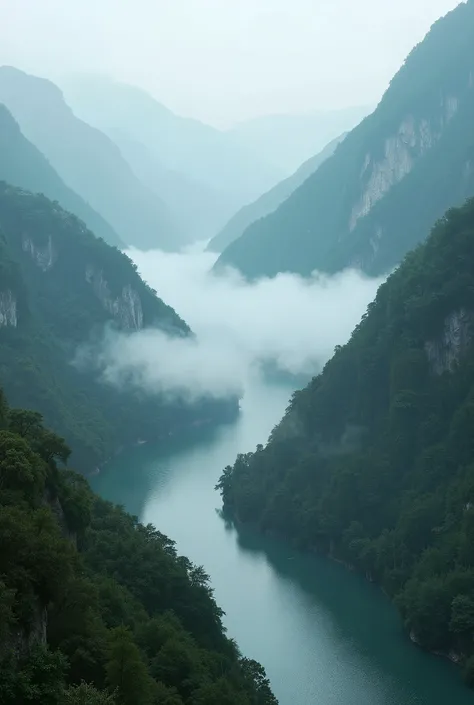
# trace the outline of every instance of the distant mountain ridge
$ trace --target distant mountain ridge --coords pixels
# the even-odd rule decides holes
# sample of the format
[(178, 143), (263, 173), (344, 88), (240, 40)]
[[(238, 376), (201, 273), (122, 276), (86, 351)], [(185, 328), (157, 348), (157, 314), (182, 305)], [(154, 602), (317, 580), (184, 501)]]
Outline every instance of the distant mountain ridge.
[(117, 145), (139, 179), (146, 184), (166, 203), (183, 235), (183, 240), (190, 243), (200, 240), (206, 240), (223, 226), (229, 217), (234, 213), (238, 203), (234, 195), (225, 191), (216, 189), (186, 176), (179, 172), (166, 168), (159, 160), (156, 154), (144, 144), (117, 130), (105, 131)]
[(304, 162), (294, 174), (279, 183), (251, 204), (245, 206), (236, 213), (226, 225), (210, 242), (207, 248), (210, 251), (221, 252), (232, 242), (241, 236), (251, 224), (275, 211), (305, 180), (319, 168), (324, 161), (332, 155), (339, 144), (346, 135), (340, 136), (327, 145), (320, 153)]
[(73, 213), (82, 219), (89, 228), (96, 236), (101, 237), (109, 244), (120, 247), (124, 246), (118, 235), (110, 225), (79, 196), (66, 186), (55, 170), (37, 148), (24, 137), (18, 124), (4, 105), (0, 104), (0, 179), (10, 183), (15, 186), (38, 193), (42, 193), (50, 199), (58, 201), (63, 208)]
[(292, 174), (312, 155), (320, 153), (326, 146), (340, 135), (349, 132), (364, 118), (374, 110), (373, 106), (354, 106), (335, 110), (317, 111), (307, 114), (284, 114), (266, 115), (241, 122), (229, 129), (228, 133), (240, 144), (247, 149), (251, 149), (268, 163), (274, 164), (286, 174)]
[[(65, 78), (62, 83), (66, 98), (78, 115), (115, 139), (118, 134), (130, 141), (146, 147), (149, 156), (165, 170), (173, 172), (176, 188), (183, 188), (183, 193), (191, 193), (193, 184), (206, 199), (206, 207), (212, 216), (210, 223), (196, 210), (200, 222), (199, 229), (207, 232), (207, 238), (211, 237), (235, 211), (270, 188), (285, 176), (285, 172), (279, 168), (268, 164), (252, 149), (241, 145), (229, 134), (194, 119), (179, 116), (160, 103), (151, 95), (140, 88), (111, 80), (100, 76), (80, 75)], [(214, 200), (220, 194), (227, 205), (221, 217), (220, 202)], [(181, 185), (176, 182), (177, 174), (181, 179)]]
[(252, 225), (221, 254), (220, 263), (232, 265), (249, 277), (272, 276), (283, 270), (308, 275), (315, 269), (332, 272), (354, 265), (374, 275), (388, 271), (399, 262), (407, 251), (428, 235), (431, 225), (450, 206), (458, 205), (474, 192), (473, 146), (474, 100), (474, 0), (468, 0), (434, 24), (427, 36), (411, 53), (392, 81), (376, 110), (348, 135), (335, 154), (272, 214)]
[(67, 185), (86, 201), (112, 225), (123, 243), (143, 249), (158, 247), (176, 251), (182, 244), (181, 235), (168, 210), (155, 193), (138, 179), (116, 145), (107, 136), (76, 117), (64, 100), (60, 89), (49, 81), (29, 75), (12, 67), (2, 66), (0, 70), (0, 99), (18, 122), (23, 133), (45, 156)]

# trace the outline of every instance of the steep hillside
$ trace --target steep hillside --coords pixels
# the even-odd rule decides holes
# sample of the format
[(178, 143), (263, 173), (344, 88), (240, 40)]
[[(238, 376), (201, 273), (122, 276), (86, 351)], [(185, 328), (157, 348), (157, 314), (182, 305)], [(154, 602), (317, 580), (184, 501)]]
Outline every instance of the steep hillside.
[(234, 139), (245, 148), (254, 151), (269, 163), (273, 163), (287, 174), (293, 173), (311, 154), (315, 155), (322, 151), (326, 145), (342, 134), (351, 130), (374, 108), (359, 106), (340, 109), (316, 112), (312, 114), (296, 115), (286, 114), (266, 115), (241, 122), (229, 130)]
[(120, 391), (100, 383), (100, 370), (82, 370), (72, 365), (78, 346), (100, 336), (106, 324), (131, 333), (148, 326), (158, 326), (171, 335), (189, 335), (189, 329), (173, 310), (164, 304), (140, 278), (133, 263), (123, 254), (92, 235), (79, 220), (42, 196), (35, 196), (2, 183), (0, 187), (0, 231), (4, 237), (0, 257), (0, 382), (14, 405), (39, 410), (53, 429), (67, 438), (74, 452), (74, 463), (79, 469), (90, 472), (97, 463), (107, 458), (122, 445), (139, 439), (158, 438), (178, 429), (184, 429), (197, 419), (204, 421), (234, 413), (235, 405), (203, 401), (192, 406), (126, 390)]
[(76, 215), (84, 221), (89, 229), (110, 244), (119, 247), (123, 245), (118, 236), (111, 226), (79, 196), (66, 186), (57, 173), (38, 149), (23, 136), (18, 125), (5, 106), (0, 104), (0, 179), (19, 187), (46, 195), (49, 199), (58, 201), (62, 207)]
[(32, 76), (10, 67), (0, 67), (0, 99), (17, 120), (23, 133), (46, 157), (65, 183), (84, 199), (111, 224), (125, 244), (144, 249), (159, 247), (166, 249), (179, 249), (181, 242), (179, 233), (166, 207), (156, 194), (137, 178), (115, 144), (101, 132), (78, 119), (65, 102), (59, 89), (49, 81)]
[(221, 618), (223, 614), (215, 602), (205, 570), (177, 553), (174, 543), (151, 525), (143, 526), (135, 518), (94, 495), (83, 478), (62, 467), (70, 453), (64, 441), (43, 427), (39, 413), (7, 408), (0, 389), (0, 702), (4, 705), (224, 705), (277, 705), (263, 668), (257, 662), (241, 656), (234, 642), (226, 637)]
[(145, 145), (166, 167), (213, 189), (233, 194), (239, 207), (267, 190), (286, 174), (275, 167), (268, 165), (256, 156), (255, 150), (244, 148), (228, 134), (196, 120), (178, 116), (141, 89), (96, 76), (75, 76), (64, 82), (64, 88), (67, 99), (79, 116), (104, 131), (119, 130), (130, 138)]
[(474, 193), (473, 145), (474, 93), (474, 0), (468, 0), (435, 24), (423, 42), (414, 49), (390, 85), (377, 109), (347, 136), (340, 148), (274, 213), (249, 227), (242, 236), (223, 252), (221, 263), (234, 265), (248, 276), (274, 275), (280, 271), (293, 271), (306, 275), (315, 269), (333, 272), (348, 266), (359, 266), (369, 274), (381, 274), (396, 265), (407, 251), (426, 237), (432, 224), (449, 206), (461, 204), (466, 197)]
[(275, 186), (252, 203), (245, 206), (236, 213), (225, 226), (210, 242), (207, 249), (216, 252), (221, 252), (232, 242), (241, 236), (251, 224), (273, 212), (320, 167), (323, 162), (333, 154), (337, 146), (343, 139), (345, 135), (337, 138), (327, 145), (320, 153), (304, 162), (295, 173)]
[(324, 552), (356, 566), (394, 597), (413, 639), (427, 649), (445, 652), (464, 663), (468, 681), (474, 685), (474, 287), (474, 199), (459, 209), (452, 209), (437, 224), (427, 242), (411, 253), (382, 287), (346, 346), (338, 348), (322, 372), (305, 389), (294, 394), (284, 418), (271, 434), (267, 447), (237, 458), (235, 466), (226, 468), (219, 482), (226, 508), (242, 521), (258, 525), (261, 530), (285, 536), (302, 548)]
[(240, 205), (240, 199), (234, 194), (208, 186), (177, 171), (166, 168), (160, 161), (154, 150), (116, 130), (111, 130), (107, 132), (117, 145), (139, 179), (160, 196), (169, 208), (182, 233), (184, 239), (189, 242), (206, 240), (220, 229)]

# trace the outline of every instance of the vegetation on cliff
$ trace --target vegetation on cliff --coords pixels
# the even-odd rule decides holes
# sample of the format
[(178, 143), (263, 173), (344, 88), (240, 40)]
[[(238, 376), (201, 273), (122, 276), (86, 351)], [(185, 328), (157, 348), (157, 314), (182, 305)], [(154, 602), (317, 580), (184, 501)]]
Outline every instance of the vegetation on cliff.
[(472, 130), (474, 115), (474, 0), (468, 0), (436, 22), (424, 40), (414, 48), (399, 71), (394, 77), (376, 110), (347, 135), (340, 147), (276, 211), (254, 223), (222, 253), (218, 264), (234, 266), (250, 278), (290, 271), (306, 276), (315, 270), (330, 272), (340, 271), (347, 267), (357, 267), (372, 275), (385, 274), (400, 262), (405, 254), (428, 236), (431, 226), (448, 208), (459, 205), (474, 194), (474, 142)]
[(0, 702), (4, 705), (261, 705), (276, 705), (263, 669), (257, 662), (243, 657), (223, 629), (221, 609), (215, 603), (205, 570), (177, 554), (174, 543), (151, 525), (144, 526), (126, 512), (94, 495), (83, 477), (64, 467), (70, 452), (63, 440), (42, 426), (41, 416), (35, 412), (8, 408), (0, 392)]
[(0, 382), (13, 405), (40, 411), (50, 427), (68, 440), (72, 449), (75, 467), (81, 470), (91, 470), (124, 444), (166, 436), (172, 431), (184, 428), (196, 420), (224, 419), (235, 412), (236, 404), (204, 399), (192, 405), (160, 396), (104, 384), (100, 368), (73, 365), (79, 347), (100, 340), (106, 326), (130, 336), (145, 327), (158, 327), (170, 335), (191, 335), (187, 324), (142, 281), (132, 261), (118, 250), (95, 237), (80, 220), (46, 198), (0, 183)]
[(320, 551), (353, 564), (382, 586), (395, 601), (412, 636), (426, 649), (456, 654), (463, 660), (468, 681), (474, 683), (474, 291), (474, 199), (461, 208), (450, 210), (435, 226), (428, 242), (409, 254), (396, 272), (380, 288), (375, 300), (345, 346), (338, 348), (323, 370), (306, 388), (294, 394), (282, 422), (273, 431), (266, 447), (259, 446), (255, 453), (239, 455), (233, 467), (226, 468), (218, 484), (226, 509), (239, 519), (291, 540), (300, 548)]

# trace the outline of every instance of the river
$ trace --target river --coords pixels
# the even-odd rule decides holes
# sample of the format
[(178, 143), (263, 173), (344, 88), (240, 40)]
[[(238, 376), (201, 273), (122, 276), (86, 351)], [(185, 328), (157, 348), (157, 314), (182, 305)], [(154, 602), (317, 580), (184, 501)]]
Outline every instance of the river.
[(298, 554), (289, 546), (245, 532), (236, 532), (219, 515), (220, 498), (213, 488), (223, 468), (233, 462), (237, 453), (251, 450), (260, 442), (265, 442), (273, 426), (282, 416), (291, 392), (288, 387), (254, 381), (243, 400), (240, 418), (231, 425), (201, 432), (201, 437), (185, 441), (171, 438), (167, 446), (144, 445), (129, 449), (113, 460), (93, 481), (94, 489), (106, 498), (121, 504), (146, 523), (151, 522), (177, 542), (178, 551), (198, 564), (202, 564), (210, 575), (218, 604), (225, 610), (225, 624), (245, 655), (256, 659), (264, 665), (280, 705), (459, 705), (473, 704), (474, 694), (463, 686), (458, 669), (446, 660), (426, 654), (413, 645), (403, 631), (396, 611), (380, 591), (361, 577), (326, 559)]

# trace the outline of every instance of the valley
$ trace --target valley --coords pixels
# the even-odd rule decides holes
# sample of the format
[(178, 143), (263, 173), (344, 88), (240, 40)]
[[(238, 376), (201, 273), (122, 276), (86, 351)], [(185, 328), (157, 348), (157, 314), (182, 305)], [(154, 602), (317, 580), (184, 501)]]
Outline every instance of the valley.
[(65, 3), (18, 1), (0, 9), (0, 704), (5, 705), (440, 705), (469, 705), (474, 694), (474, 0), (400, 0), (397, 6), (361, 0), (356, 9), (343, 0), (323, 5), (305, 2), (150, 3)]

